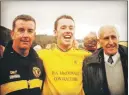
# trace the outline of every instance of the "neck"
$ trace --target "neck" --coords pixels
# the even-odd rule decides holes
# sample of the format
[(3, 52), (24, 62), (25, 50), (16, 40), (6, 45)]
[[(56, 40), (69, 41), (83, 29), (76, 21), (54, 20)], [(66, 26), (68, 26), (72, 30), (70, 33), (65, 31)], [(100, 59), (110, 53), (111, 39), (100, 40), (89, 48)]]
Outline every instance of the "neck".
[(13, 46), (13, 49), (19, 54), (24, 57), (28, 56), (29, 52), (29, 50), (27, 49), (23, 49), (17, 48)]
[(57, 44), (57, 46), (60, 50), (65, 51), (67, 51), (71, 49), (72, 47), (72, 45), (61, 45)]
[(117, 52), (114, 54), (106, 54), (104, 51), (105, 55), (109, 56), (113, 56), (117, 54), (119, 52)]
[(22, 49), (18, 50), (20, 51), (19, 54), (24, 57), (28, 56), (29, 52), (29, 50)]

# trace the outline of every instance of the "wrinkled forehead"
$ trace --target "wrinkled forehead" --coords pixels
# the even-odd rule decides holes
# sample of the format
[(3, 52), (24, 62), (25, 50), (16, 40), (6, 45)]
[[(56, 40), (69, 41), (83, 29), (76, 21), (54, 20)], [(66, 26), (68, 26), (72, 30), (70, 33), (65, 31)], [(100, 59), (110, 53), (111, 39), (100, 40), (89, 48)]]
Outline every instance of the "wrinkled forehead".
[(106, 27), (108, 28), (103, 28), (100, 32), (99, 34), (100, 38), (101, 38), (113, 35), (117, 37), (118, 37), (118, 34), (116, 30), (112, 28)]
[(36, 27), (34, 22), (30, 20), (27, 21), (23, 20), (17, 20), (15, 24), (15, 26), (19, 28), (20, 27), (26, 27), (30, 28), (35, 29), (35, 27)]

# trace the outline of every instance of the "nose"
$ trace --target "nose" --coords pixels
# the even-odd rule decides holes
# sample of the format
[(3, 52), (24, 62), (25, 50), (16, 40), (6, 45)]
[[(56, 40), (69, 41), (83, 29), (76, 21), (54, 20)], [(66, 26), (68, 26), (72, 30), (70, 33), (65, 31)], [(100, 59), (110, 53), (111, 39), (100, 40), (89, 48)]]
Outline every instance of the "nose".
[(113, 40), (110, 36), (109, 40), (109, 44), (113, 44)]
[(73, 31), (68, 27), (67, 26), (66, 33), (69, 34), (73, 33)]
[(69, 32), (73, 31), (73, 28), (69, 26), (67, 26), (66, 29), (66, 31), (71, 31)]
[(27, 30), (23, 33), (23, 37), (28, 37), (29, 35), (28, 31)]
[(73, 34), (69, 31), (66, 31), (68, 32), (64, 32), (69, 35), (69, 34)]

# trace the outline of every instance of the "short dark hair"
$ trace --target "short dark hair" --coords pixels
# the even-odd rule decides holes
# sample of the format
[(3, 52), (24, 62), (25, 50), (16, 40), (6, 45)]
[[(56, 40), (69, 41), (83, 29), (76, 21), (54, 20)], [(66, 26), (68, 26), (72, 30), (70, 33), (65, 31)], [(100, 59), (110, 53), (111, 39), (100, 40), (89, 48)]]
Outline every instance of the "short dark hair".
[(54, 24), (54, 30), (57, 30), (58, 22), (59, 20), (64, 18), (67, 19), (71, 19), (74, 23), (74, 20), (71, 16), (67, 15), (61, 15), (61, 16), (57, 18)]
[(20, 15), (18, 15), (13, 21), (12, 29), (14, 30), (17, 19), (18, 20), (31, 21), (33, 21), (35, 24), (36, 27), (36, 22), (34, 18), (32, 16), (24, 14)]

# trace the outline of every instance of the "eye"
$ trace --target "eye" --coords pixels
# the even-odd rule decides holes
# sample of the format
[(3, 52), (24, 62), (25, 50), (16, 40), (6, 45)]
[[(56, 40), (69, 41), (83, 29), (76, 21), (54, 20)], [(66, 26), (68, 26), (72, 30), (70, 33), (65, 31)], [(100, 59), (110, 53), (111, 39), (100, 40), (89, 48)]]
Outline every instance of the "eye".
[(109, 37), (104, 37), (104, 40), (109, 40)]
[(92, 42), (93, 44), (97, 44), (97, 40), (92, 40)]
[(19, 32), (23, 33), (25, 30), (24, 28), (19, 28), (18, 31)]
[(116, 36), (112, 35), (114, 36), (111, 36), (112, 39), (116, 39)]
[(28, 33), (33, 33), (35, 31), (32, 29), (28, 29)]
[(66, 26), (62, 26), (61, 29), (66, 29)]
[(73, 26), (70, 26), (69, 29), (72, 30), (73, 30)]

